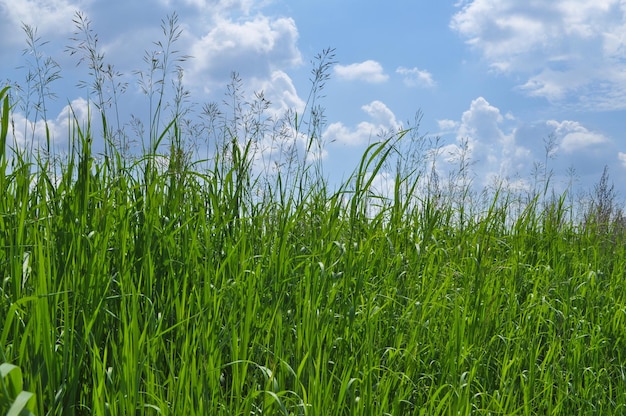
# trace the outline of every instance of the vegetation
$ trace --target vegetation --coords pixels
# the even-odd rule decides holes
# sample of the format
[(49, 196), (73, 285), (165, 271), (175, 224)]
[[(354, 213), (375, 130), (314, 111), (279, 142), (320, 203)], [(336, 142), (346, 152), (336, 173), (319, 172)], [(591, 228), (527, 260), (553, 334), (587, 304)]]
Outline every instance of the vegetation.
[[(624, 223), (606, 171), (580, 221), (562, 197), (547, 197), (547, 190), (521, 197), (501, 188), (476, 198), (468, 186), (444, 187), (425, 158), (419, 158), (420, 141), (415, 128), (390, 133), (367, 149), (351, 177), (337, 189), (329, 189), (317, 158), (324, 115), (316, 102), (333, 61), (330, 49), (320, 54), (313, 70), (313, 90), (306, 115), (291, 113), (268, 126), (262, 93), (253, 104), (244, 104), (236, 75), (229, 89), (230, 116), (210, 104), (203, 108), (207, 129), (198, 129), (188, 122), (184, 88), (176, 90), (171, 118), (163, 125), (165, 77), (180, 71), (164, 60), (173, 53), (147, 54), (148, 70), (139, 74), (151, 103), (147, 147), (140, 155), (126, 153), (127, 136), (108, 94), (104, 84), (120, 87), (113, 68), (105, 65), (87, 19), (78, 15), (76, 48), (90, 68), (97, 123), (84, 125), (71, 117), (67, 154), (56, 158), (50, 139), (30, 151), (10, 142), (12, 104), (9, 87), (0, 92), (0, 355), (0, 412), (11, 414), (173, 414), (223, 415), (582, 414), (624, 414), (626, 410), (626, 312)], [(217, 144), (202, 162), (190, 158), (190, 140), (203, 131)], [(393, 172), (394, 190), (387, 196), (373, 190), (374, 177), (384, 172)], [(178, 36), (175, 16), (164, 22), (165, 41), (156, 44), (167, 52)], [(266, 137), (273, 137), (282, 157), (265, 164), (263, 144)], [(52, 61), (45, 61), (31, 73), (50, 81), (58, 75)], [(35, 88), (37, 115), (42, 116), (49, 93), (44, 82)], [(33, 57), (41, 44), (31, 28), (27, 32)], [(454, 183), (468, 184), (469, 176), (465, 160)], [(96, 140), (106, 141), (105, 155), (91, 153)]]

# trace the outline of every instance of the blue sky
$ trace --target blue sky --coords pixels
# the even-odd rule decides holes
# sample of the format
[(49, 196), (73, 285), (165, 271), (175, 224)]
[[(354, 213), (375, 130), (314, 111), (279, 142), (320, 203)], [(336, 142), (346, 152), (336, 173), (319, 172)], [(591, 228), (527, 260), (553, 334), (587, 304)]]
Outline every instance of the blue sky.
[[(310, 61), (326, 47), (335, 48), (337, 64), (332, 67), (324, 92), (326, 123), (323, 136), (327, 144), (321, 155), (327, 174), (337, 179), (351, 172), (367, 146), (380, 130), (403, 128), (421, 109), (420, 133), (441, 138), (437, 168), (443, 176), (458, 164), (459, 144), (466, 141), (476, 187), (488, 186), (498, 179), (517, 189), (532, 188), (532, 169), (545, 160), (545, 140), (551, 134), (555, 141), (548, 167), (554, 171), (552, 183), (560, 191), (572, 181), (576, 190), (590, 190), (600, 177), (605, 164), (621, 196), (626, 195), (626, 142), (624, 138), (626, 99), (626, 3), (622, 0), (565, 0), (543, 1), (493, 0), (440, 1), (398, 0), (391, 2), (344, 0), (291, 1), (283, 0), (156, 0), (152, 1), (40, 0), (0, 0), (0, 58), (3, 63), (0, 78), (23, 84), (28, 58), (21, 53), (26, 45), (21, 22), (37, 27), (39, 36), (48, 43), (40, 49), (60, 65), (62, 78), (50, 85), (59, 98), (49, 102), (47, 116), (56, 144), (63, 145), (66, 105), (71, 102), (77, 113), (86, 114), (87, 91), (75, 87), (78, 80), (88, 79), (85, 66), (76, 67), (77, 58), (64, 52), (76, 27), (71, 23), (76, 11), (81, 10), (92, 23), (107, 63), (112, 63), (129, 86), (122, 100), (129, 114), (144, 101), (134, 71), (146, 67), (142, 60), (145, 51), (154, 49), (153, 41), (162, 39), (160, 21), (176, 11), (183, 33), (176, 46), (184, 54), (193, 56), (183, 64), (185, 84), (198, 108), (205, 102), (221, 101), (232, 70), (240, 72), (246, 91), (264, 90), (276, 115), (287, 108), (301, 110), (309, 93)], [(15, 121), (25, 123), (25, 115), (16, 109)]]

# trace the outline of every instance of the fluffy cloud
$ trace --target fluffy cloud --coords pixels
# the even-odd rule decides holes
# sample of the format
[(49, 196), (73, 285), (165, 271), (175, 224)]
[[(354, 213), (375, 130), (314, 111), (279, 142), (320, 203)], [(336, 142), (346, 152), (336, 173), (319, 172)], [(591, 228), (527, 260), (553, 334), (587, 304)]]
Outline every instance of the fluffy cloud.
[(484, 97), (479, 97), (471, 102), (469, 109), (463, 113), (459, 123), (452, 120), (441, 120), (439, 126), (449, 131), (455, 129), (456, 143), (446, 145), (439, 149), (439, 168), (441, 173), (457, 170), (462, 159), (472, 164), (472, 170), (478, 179), (479, 185), (484, 186), (490, 185), (496, 178), (509, 179), (516, 177), (521, 173), (526, 173), (532, 162), (532, 153), (530, 149), (516, 141), (516, 129), (506, 124), (513, 117), (504, 117), (498, 108), (492, 105)]
[(15, 128), (13, 132), (15, 141), (18, 147), (22, 149), (27, 148), (37, 148), (46, 142), (46, 123), (53, 144), (57, 144), (66, 143), (68, 138), (68, 131), (74, 127), (75, 121), (81, 129), (88, 124), (88, 118), (90, 114), (88, 102), (82, 98), (77, 98), (63, 108), (59, 114), (54, 119), (33, 121), (26, 118), (24, 114), (17, 112), (12, 115), (12, 121)]
[(372, 60), (368, 60), (363, 62), (346, 65), (334, 65), (334, 73), (338, 78), (348, 80), (359, 80), (371, 83), (381, 83), (388, 80), (388, 75), (385, 74), (383, 68), (380, 63)]
[(602, 134), (590, 131), (578, 122), (566, 120), (561, 122), (554, 120), (549, 120), (546, 124), (554, 129), (554, 133), (560, 140), (560, 147), (564, 152), (569, 154), (580, 151), (584, 151), (589, 148), (597, 148), (597, 146), (609, 143), (609, 139)]
[(468, 44), (481, 53), (493, 69), (501, 72), (522, 74), (528, 80), (520, 85), (521, 89), (531, 95), (545, 97), (551, 100), (560, 100), (566, 98), (577, 98), (581, 104), (598, 108), (624, 108), (626, 104), (626, 80), (623, 74), (626, 69), (624, 41), (626, 32), (626, 4), (619, 0), (600, 0), (592, 2), (584, 0), (565, 0), (553, 2), (521, 2), (514, 0), (475, 0), (467, 2), (452, 18), (450, 27), (466, 38)]
[(626, 152), (620, 152), (615, 142), (600, 132), (594, 131), (579, 122), (570, 120), (552, 120), (530, 123), (522, 122), (509, 113), (503, 115), (501, 110), (482, 97), (477, 97), (462, 115), (459, 121), (449, 120), (439, 120), (439, 127), (447, 133), (454, 135), (455, 141), (432, 150), (431, 154), (437, 153), (437, 169), (442, 178), (458, 169), (462, 157), (470, 162), (472, 175), (478, 188), (498, 182), (504, 184), (510, 189), (527, 190), (547, 179), (557, 192), (564, 191), (572, 182), (572, 171), (579, 182), (575, 184), (585, 190), (590, 190), (600, 177), (605, 166), (609, 166), (612, 172), (619, 172), (626, 167)]
[(270, 110), (273, 114), (275, 120), (282, 115), (288, 110), (294, 110), (301, 114), (303, 111), (306, 103), (299, 96), (291, 78), (283, 71), (278, 70), (273, 72), (268, 79), (261, 80), (253, 83), (254, 90), (263, 91), (266, 99), (272, 103)]
[(411, 68), (400, 67), (396, 69), (396, 73), (403, 75), (403, 80), (406, 86), (411, 87), (415, 87), (428, 88), (436, 86), (436, 82), (435, 82), (431, 73), (425, 70), (421, 70), (417, 67)]
[(22, 0), (18, 1), (10, 0), (0, 0), (0, 31), (1, 37), (0, 44), (9, 43), (24, 43), (24, 36), (15, 36), (22, 33), (21, 27), (23, 23), (36, 28), (39, 35), (45, 38), (51, 35), (65, 35), (71, 33), (74, 29), (72, 22), (72, 18), (75, 14), (76, 10), (82, 9), (92, 1), (90, 0)]
[(324, 140), (328, 142), (335, 142), (352, 146), (362, 145), (368, 143), (382, 131), (396, 131), (401, 128), (401, 123), (399, 123), (391, 110), (383, 103), (379, 101), (374, 101), (369, 104), (362, 106), (361, 109), (370, 116), (371, 121), (364, 121), (359, 123), (354, 129), (350, 129), (340, 122), (330, 124), (324, 134)]
[(381, 101), (376, 100), (368, 104), (361, 107), (362, 110), (368, 114), (377, 125), (393, 130), (397, 130), (401, 128), (401, 123), (398, 122), (395, 116), (391, 110)]
[(469, 109), (463, 113), (458, 133), (458, 139), (467, 138), (470, 151), (475, 152), (474, 156), (482, 157), (487, 171), (483, 173), (486, 178), (496, 176), (508, 178), (515, 176), (529, 164), (531, 157), (531, 150), (517, 143), (515, 136), (515, 128), (504, 129), (503, 125), (505, 120), (499, 109), (491, 105), (482, 96), (472, 101)]
[[(242, 84), (238, 94), (242, 95), (243, 101), (254, 101), (253, 91), (263, 92), (265, 99), (271, 103), (264, 113), (275, 121), (279, 120), (288, 109), (302, 113), (306, 104), (299, 95), (292, 79), (284, 70), (302, 64), (302, 57), (297, 47), (298, 31), (293, 18), (273, 18), (259, 14), (252, 18), (233, 20), (216, 16), (213, 28), (204, 35), (193, 40), (190, 53), (194, 57), (188, 63), (189, 68), (184, 79), (192, 86), (215, 98), (223, 93), (225, 87), (231, 80), (233, 70), (239, 74)], [(299, 152), (305, 148), (303, 137), (298, 137), (291, 143), (297, 134), (295, 131), (280, 137), (270, 137), (259, 143), (256, 165), (271, 166), (277, 162), (285, 148), (295, 144)], [(322, 153), (313, 157), (323, 157)]]
[(207, 91), (217, 85), (224, 85), (228, 80), (232, 71), (238, 71), (244, 79), (253, 77), (269, 79), (274, 71), (299, 65), (302, 61), (301, 55), (297, 47), (298, 32), (294, 20), (290, 18), (280, 18), (274, 19), (260, 15), (251, 19), (240, 22), (227, 19), (218, 19), (216, 26), (203, 36), (194, 40), (189, 53), (195, 58), (190, 63), (189, 80), (194, 85), (203, 85)]
[(448, 119), (444, 119), (440, 120), (437, 120), (437, 124), (439, 129), (443, 132), (449, 132), (457, 129), (459, 124), (457, 121)]
[(465, 137), (473, 138), (491, 141), (501, 141), (505, 137), (499, 126), (503, 119), (499, 109), (491, 105), (483, 97), (479, 97), (471, 102), (470, 108), (463, 113), (459, 130), (459, 135)]

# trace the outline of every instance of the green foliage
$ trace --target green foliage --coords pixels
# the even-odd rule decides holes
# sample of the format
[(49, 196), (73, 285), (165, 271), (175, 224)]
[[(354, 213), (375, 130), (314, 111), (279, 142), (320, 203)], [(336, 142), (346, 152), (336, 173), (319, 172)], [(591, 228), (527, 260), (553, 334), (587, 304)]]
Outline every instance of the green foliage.
[(6, 148), (6, 144), (9, 127), (9, 114), (10, 110), (9, 99), (8, 95), (9, 87), (8, 86), (0, 90), (0, 104), (1, 108), (0, 119), (0, 164), (4, 171), (6, 160), (6, 155), (5, 157)]
[[(613, 228), (582, 227), (571, 218), (563, 196), (544, 204), (545, 192), (530, 196), (522, 207), (514, 196), (500, 189), (483, 203), (465, 204), (472, 196), (467, 189), (454, 188), (449, 195), (417, 165), (397, 168), (392, 195), (377, 194), (372, 185), (414, 130), (395, 132), (368, 147), (353, 175), (337, 190), (328, 189), (319, 164), (310, 169), (308, 152), (320, 143), (320, 109), (312, 104), (308, 126), (300, 114), (287, 121), (297, 133), (308, 129), (306, 149), (273, 176), (256, 172), (258, 128), (236, 124), (262, 118), (253, 105), (246, 116), (232, 91), (237, 117), (217, 119), (219, 145), (206, 166), (190, 162), (184, 150), (184, 112), (178, 110), (166, 125), (160, 125), (163, 91), (157, 87), (151, 107), (148, 150), (137, 159), (126, 159), (110, 139), (105, 160), (94, 159), (92, 126), (70, 123), (68, 156), (57, 167), (43, 155), (5, 151), (11, 109), (6, 88), (0, 91), (2, 153), (0, 162), (0, 226), (0, 360), (17, 364), (2, 364), (0, 410), (25, 409), (36, 414), (360, 415), (439, 414), (624, 414), (626, 403), (624, 372), (626, 296), (623, 286), (626, 251), (623, 244), (605, 244)], [(332, 52), (321, 53), (314, 91), (321, 89)], [(88, 40), (82, 51), (94, 51), (96, 42), (82, 19), (78, 19)], [(103, 139), (108, 138), (104, 95), (96, 103), (103, 119)], [(180, 32), (165, 23), (166, 51)], [(605, 184), (600, 190), (602, 214), (608, 201)], [(468, 181), (466, 160), (458, 181)], [(102, 56), (94, 52), (93, 63), (102, 63)]]
[(35, 408), (35, 396), (32, 392), (22, 391), (23, 383), (21, 370), (17, 366), (7, 363), (2, 363), (0, 366), (0, 412), (8, 416), (21, 416), (32, 415)]

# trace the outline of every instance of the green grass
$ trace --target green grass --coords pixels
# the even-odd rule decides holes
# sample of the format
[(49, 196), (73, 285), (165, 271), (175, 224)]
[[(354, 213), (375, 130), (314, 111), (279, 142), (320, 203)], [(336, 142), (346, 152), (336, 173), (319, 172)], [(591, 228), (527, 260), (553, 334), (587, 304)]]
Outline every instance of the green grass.
[[(546, 205), (540, 197), (530, 198), (519, 211), (511, 194), (497, 191), (486, 203), (460, 208), (451, 199), (429, 192), (420, 197), (421, 174), (396, 175), (394, 195), (388, 200), (372, 192), (371, 183), (409, 132), (402, 132), (369, 147), (351, 178), (332, 191), (320, 175), (319, 166), (300, 162), (291, 174), (266, 177), (253, 174), (254, 148), (242, 138), (224, 136), (221, 150), (206, 169), (183, 159), (178, 117), (153, 136), (148, 150), (137, 158), (125, 158), (110, 143), (106, 159), (94, 157), (91, 146), (99, 136), (89, 126), (71, 125), (68, 156), (55, 166), (46, 155), (9, 152), (10, 101), (7, 88), (0, 93), (0, 194), (0, 360), (22, 371), (23, 385), (0, 396), (0, 412), (7, 412), (19, 390), (35, 394), (34, 414), (363, 415), (444, 414), (526, 415), (619, 414), (626, 413), (626, 296), (625, 292), (626, 248), (621, 230), (596, 221), (576, 222), (562, 198)], [(160, 141), (169, 141), (168, 167), (158, 168)]]

